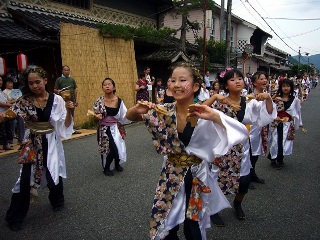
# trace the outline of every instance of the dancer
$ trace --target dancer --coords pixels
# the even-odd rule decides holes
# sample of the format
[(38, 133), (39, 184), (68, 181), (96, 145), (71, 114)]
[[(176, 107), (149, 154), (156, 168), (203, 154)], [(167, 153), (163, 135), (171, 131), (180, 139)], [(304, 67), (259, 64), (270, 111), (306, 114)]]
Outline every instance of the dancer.
[[(22, 164), (19, 178), (12, 190), (13, 194), (11, 200), (11, 204), (6, 214), (6, 220), (9, 224), (11, 231), (19, 231), (22, 227), (22, 222), (28, 211), (30, 203), (30, 193), (32, 193), (32, 197), (36, 197), (38, 188), (42, 185), (47, 184), (50, 192), (49, 199), (54, 211), (60, 211), (64, 205), (63, 185), (62, 178), (66, 178), (66, 169), (64, 152), (61, 138), (68, 138), (72, 135), (73, 127), (72, 109), (74, 108), (74, 103), (70, 101), (65, 102), (60, 96), (46, 91), (47, 78), (47, 74), (41, 67), (35, 66), (30, 66), (22, 73), (24, 80), (23, 97), (17, 100), (11, 108), (14, 113), (21, 116), (28, 126), (33, 126), (31, 130), (36, 131), (41, 122), (43, 124), (47, 123), (48, 129), (52, 128), (52, 132), (47, 134), (35, 133), (31, 133), (28, 139), (33, 142), (32, 144), (36, 151), (35, 162), (31, 163)], [(5, 119), (4, 114), (0, 114), (0, 119)]]
[[(251, 101), (247, 101), (246, 97), (241, 96), (242, 90), (245, 86), (242, 73), (238, 69), (227, 68), (218, 75), (218, 78), (220, 85), (229, 95), (225, 98), (219, 94), (213, 95), (210, 99), (203, 103), (210, 106), (215, 103), (213, 107), (223, 112), (228, 116), (235, 119), (244, 125), (255, 124), (259, 126), (264, 126), (270, 123), (274, 119), (273, 114), (273, 104), (270, 96), (266, 93), (261, 93), (256, 95), (255, 99), (251, 99)], [(212, 165), (212, 170), (215, 179), (218, 179), (220, 187), (225, 194), (236, 194), (233, 203), (236, 215), (239, 219), (245, 219), (245, 214), (242, 208), (241, 204), (244, 197), (247, 192), (250, 181), (250, 170), (249, 139), (247, 138), (240, 144), (236, 145), (224, 156), (216, 159)], [(211, 216), (212, 222), (218, 226), (224, 226), (224, 223), (218, 213)]]
[[(258, 177), (255, 170), (255, 167), (259, 157), (259, 155), (266, 156), (267, 152), (268, 140), (268, 126), (260, 126), (255, 123), (250, 126), (250, 161), (252, 166), (250, 170), (251, 183), (252, 182), (263, 184), (265, 183), (264, 179)], [(268, 81), (264, 72), (256, 72), (251, 79), (254, 89), (252, 95), (255, 97), (267, 91), (267, 83)], [(273, 117), (276, 118), (276, 107), (273, 103)]]
[[(201, 85), (201, 77), (199, 71), (190, 65), (183, 64), (174, 68), (171, 77), (171, 88), (176, 102), (163, 105), (163, 110), (159, 112), (159, 107), (149, 102), (141, 102), (129, 109), (126, 116), (133, 121), (144, 121), (152, 136), (154, 145), (158, 153), (166, 155), (156, 191), (152, 212), (150, 226), (150, 239), (178, 239), (177, 233), (180, 223), (184, 222), (184, 234), (187, 240), (191, 239), (195, 240), (206, 239), (205, 228), (210, 227), (209, 212), (213, 211), (217, 212), (230, 205), (216, 183), (208, 173), (208, 163), (217, 156), (225, 154), (229, 148), (248, 137), (248, 132), (243, 125), (219, 112), (203, 105), (192, 105), (194, 97), (199, 93)], [(188, 122), (187, 118), (201, 118), (195, 123)], [(207, 202), (215, 204), (207, 206)]]
[(112, 170), (113, 168), (111, 165), (114, 159), (115, 169), (116, 171), (121, 172), (125, 169), (120, 165), (126, 161), (126, 148), (124, 138), (124, 128), (122, 124), (128, 124), (132, 121), (127, 120), (125, 116), (127, 109), (125, 105), (122, 100), (115, 95), (116, 89), (115, 82), (110, 78), (105, 78), (102, 82), (102, 89), (106, 96), (100, 96), (95, 102), (93, 106), (94, 111), (95, 115), (99, 120), (98, 128), (97, 133), (97, 138), (99, 147), (99, 151), (101, 155), (102, 165), (104, 170), (104, 174), (108, 176), (113, 176), (114, 174)]
[(299, 129), (299, 125), (302, 129), (302, 132), (305, 133), (306, 131), (303, 127), (301, 115), (301, 105), (300, 100), (296, 97), (294, 97), (294, 85), (292, 80), (286, 79), (280, 81), (277, 96), (274, 101), (275, 101), (277, 110), (277, 117), (272, 123), (270, 127), (271, 135), (269, 139), (269, 144), (270, 148), (268, 157), (271, 161), (271, 165), (273, 168), (280, 169), (285, 165), (283, 161), (284, 157), (292, 154), (293, 145), (293, 141), (295, 136), (295, 131)]

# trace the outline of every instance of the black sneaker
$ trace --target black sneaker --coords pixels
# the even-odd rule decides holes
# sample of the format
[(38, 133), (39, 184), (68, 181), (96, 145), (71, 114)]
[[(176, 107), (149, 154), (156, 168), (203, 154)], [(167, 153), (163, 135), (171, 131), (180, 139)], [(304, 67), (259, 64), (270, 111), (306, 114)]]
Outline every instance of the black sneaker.
[(119, 172), (123, 172), (124, 168), (119, 165), (120, 166), (115, 167), (116, 171)]
[(264, 184), (265, 182), (265, 180), (260, 178), (256, 176), (257, 177), (252, 177), (251, 180), (251, 182), (256, 182), (257, 183)]
[(281, 169), (278, 163), (274, 161), (271, 162), (271, 167), (279, 170), (280, 169)]
[(106, 176), (113, 176), (114, 174), (112, 170), (108, 169), (109, 170), (105, 170), (104, 173)]
[(64, 209), (64, 205), (59, 205), (61, 206), (54, 206), (53, 209), (54, 212), (58, 212), (63, 210)]
[(219, 215), (218, 213), (215, 214), (210, 216), (210, 218), (213, 224), (217, 226), (218, 227), (225, 227), (225, 224), (223, 220)]
[(21, 230), (22, 230), (22, 224), (20, 223), (12, 223), (8, 225), (10, 226), (9, 227), (11, 231), (17, 232)]
[(245, 214), (242, 208), (241, 203), (234, 201), (233, 207), (234, 207), (236, 215), (239, 220), (244, 220), (245, 218)]

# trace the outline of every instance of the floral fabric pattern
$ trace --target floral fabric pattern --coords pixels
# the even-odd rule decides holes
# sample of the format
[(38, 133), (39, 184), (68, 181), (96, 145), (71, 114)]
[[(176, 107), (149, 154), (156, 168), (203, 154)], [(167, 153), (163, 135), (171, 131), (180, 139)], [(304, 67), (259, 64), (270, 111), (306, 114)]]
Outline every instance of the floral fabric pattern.
[[(35, 149), (36, 153), (36, 161), (33, 165), (34, 173), (34, 184), (33, 188), (40, 188), (42, 174), (43, 166), (43, 159), (42, 140), (42, 136), (38, 134), (30, 134), (30, 138)], [(38, 122), (38, 119), (36, 109), (30, 96), (25, 96), (21, 98), (20, 98), (12, 108), (12, 112), (13, 111), (17, 114), (18, 114), (26, 121)]]
[(202, 194), (205, 193), (209, 193), (211, 192), (210, 188), (204, 185), (204, 184), (199, 178), (195, 177), (192, 182), (192, 187), (191, 194), (190, 198), (186, 215), (188, 219), (190, 219), (194, 221), (200, 221), (202, 218), (202, 210), (203, 208), (202, 203), (203, 205)]
[[(107, 131), (109, 127), (102, 124), (99, 124), (97, 132), (98, 146), (98, 150), (100, 153), (101, 154), (105, 155), (109, 154), (110, 150), (109, 143), (109, 138), (107, 134)], [(94, 103), (93, 105), (94, 113), (97, 114), (102, 114), (102, 118), (108, 117), (107, 116), (107, 111), (104, 102), (105, 98), (104, 96), (100, 96)]]
[[(242, 158), (243, 146), (242, 144), (237, 144), (230, 149), (224, 156), (219, 157), (219, 165), (218, 182), (219, 186), (223, 193), (227, 195), (230, 194), (234, 194), (238, 192), (239, 186), (240, 171)], [(224, 113), (228, 116), (237, 120), (236, 112), (233, 107), (227, 104), (223, 104), (219, 102), (215, 102), (213, 107), (218, 110), (222, 111)]]
[(261, 131), (262, 145), (262, 156), (266, 156), (267, 152), (268, 144), (268, 125), (263, 127), (262, 127)]

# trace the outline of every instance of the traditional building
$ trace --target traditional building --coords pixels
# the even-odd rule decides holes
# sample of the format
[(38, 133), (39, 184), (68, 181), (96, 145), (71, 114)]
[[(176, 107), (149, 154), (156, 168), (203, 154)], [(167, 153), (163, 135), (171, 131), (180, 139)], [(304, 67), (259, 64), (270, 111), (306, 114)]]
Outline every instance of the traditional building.
[[(272, 36), (256, 26), (235, 15), (232, 14), (231, 19), (231, 42), (232, 56), (238, 63), (238, 68), (243, 68), (244, 66), (243, 72), (252, 71), (257, 71), (257, 63), (254, 59), (250, 59), (249, 64), (245, 63), (248, 59), (248, 54), (246, 51), (248, 45), (252, 46), (252, 52), (249, 54), (254, 54), (262, 57), (264, 53), (264, 46), (268, 38), (272, 38)], [(206, 31), (204, 31), (203, 25), (204, 13), (203, 9), (198, 8), (190, 10), (188, 19), (192, 22), (196, 22), (200, 24), (200, 29), (198, 32), (188, 31), (186, 37), (188, 42), (195, 43), (196, 37), (204, 37), (205, 32), (205, 39), (211, 39), (216, 41), (220, 41), (220, 15), (221, 7), (216, 3), (212, 11), (212, 15), (206, 19)], [(182, 16), (176, 14), (174, 10), (171, 10), (165, 13), (164, 22), (164, 26), (167, 26), (171, 28), (177, 29), (181, 26)], [(221, 39), (225, 39), (225, 30), (223, 33), (224, 37)], [(179, 37), (179, 33), (178, 31), (177, 37)], [(221, 70), (220, 68), (215, 70)]]
[(71, 75), (76, 79), (79, 86), (79, 108), (76, 115), (76, 125), (81, 124), (88, 120), (85, 113), (87, 109), (91, 109), (93, 101), (101, 94), (101, 80), (107, 76), (114, 78), (117, 85), (118, 95), (123, 98), (129, 107), (134, 104), (134, 84), (138, 76), (137, 72), (141, 71), (147, 62), (136, 63), (135, 47), (141, 56), (144, 52), (139, 44), (135, 45), (132, 41), (126, 41), (119, 39), (105, 38), (99, 34), (96, 23), (110, 23), (126, 25), (134, 27), (146, 26), (159, 28), (161, 13), (172, 7), (171, 0), (125, 0), (113, 1), (89, 0), (0, 0), (0, 55), (6, 62), (7, 76), (10, 75), (16, 78), (19, 73), (17, 66), (17, 55), (22, 52), (27, 56), (29, 64), (42, 65), (49, 73), (48, 85), (49, 91), (53, 89), (55, 80), (61, 73), (61, 65), (67, 65), (71, 66)]

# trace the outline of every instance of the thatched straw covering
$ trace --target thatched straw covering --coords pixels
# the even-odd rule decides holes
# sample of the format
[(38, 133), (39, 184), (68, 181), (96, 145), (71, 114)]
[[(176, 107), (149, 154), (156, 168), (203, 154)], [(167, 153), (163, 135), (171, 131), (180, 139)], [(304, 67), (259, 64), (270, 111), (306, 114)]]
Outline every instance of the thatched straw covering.
[(109, 77), (115, 81), (116, 85), (117, 94), (124, 102), (128, 108), (133, 106), (135, 101), (135, 93), (134, 88), (137, 77), (137, 72), (133, 41), (126, 41), (122, 39), (108, 38), (104, 38), (99, 34), (99, 30), (82, 26), (65, 23), (61, 23), (60, 32), (60, 36), (62, 64), (70, 66), (71, 72), (71, 76), (76, 80), (78, 87), (78, 99), (79, 105), (76, 110), (75, 115), (75, 125), (80, 125), (88, 121), (89, 117), (86, 114), (88, 109), (92, 109), (92, 105), (97, 98), (103, 94), (101, 83), (104, 78)]

